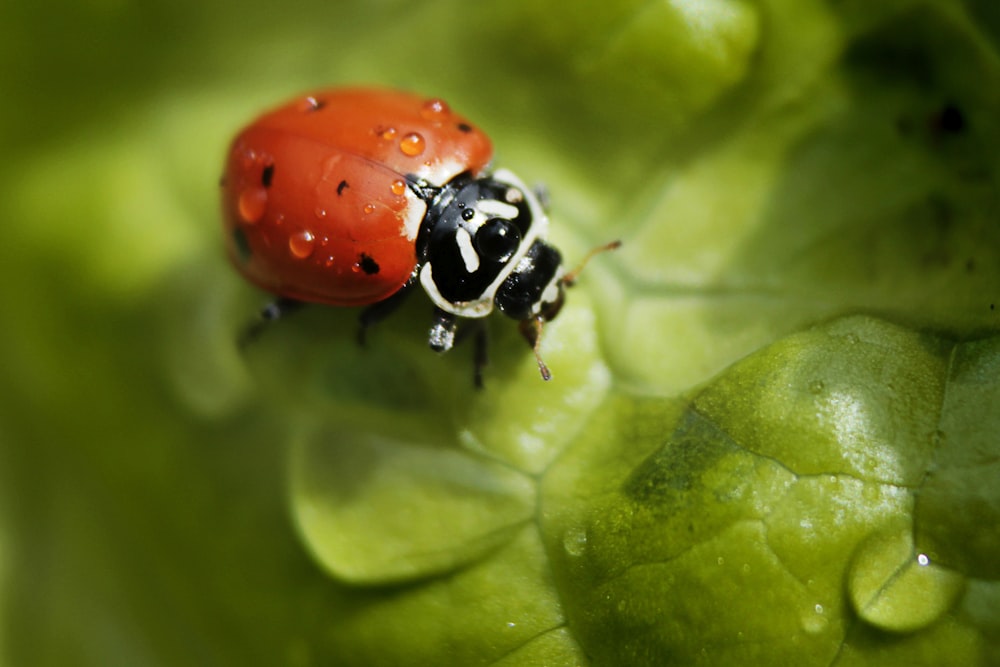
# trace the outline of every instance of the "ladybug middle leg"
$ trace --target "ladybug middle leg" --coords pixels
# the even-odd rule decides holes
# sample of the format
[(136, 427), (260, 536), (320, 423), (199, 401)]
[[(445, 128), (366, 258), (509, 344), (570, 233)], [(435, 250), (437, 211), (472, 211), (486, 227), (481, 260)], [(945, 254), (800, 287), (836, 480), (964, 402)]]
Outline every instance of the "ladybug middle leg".
[(483, 389), (483, 369), (489, 362), (488, 352), (489, 342), (488, 329), (484, 320), (477, 320), (474, 325), (475, 330), (473, 363), (474, 367), (474, 384), (477, 389)]

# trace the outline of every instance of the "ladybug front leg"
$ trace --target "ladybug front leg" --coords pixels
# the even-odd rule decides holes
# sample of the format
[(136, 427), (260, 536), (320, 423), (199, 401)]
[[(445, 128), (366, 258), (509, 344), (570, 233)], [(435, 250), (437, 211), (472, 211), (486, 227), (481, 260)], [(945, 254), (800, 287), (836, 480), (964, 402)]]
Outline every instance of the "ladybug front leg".
[(238, 337), (238, 344), (240, 349), (244, 349), (259, 337), (271, 322), (298, 310), (303, 306), (303, 302), (286, 297), (279, 297), (260, 311), (258, 319), (246, 326)]
[(488, 363), (488, 331), (484, 320), (477, 320), (469, 322), (458, 332), (458, 317), (439, 308), (435, 308), (434, 319), (429, 333), (428, 342), (432, 350), (442, 353), (447, 351), (467, 338), (470, 333), (474, 335), (473, 367), (474, 373), (473, 380), (476, 387), (481, 389), (483, 385), (482, 370)]
[(542, 209), (546, 213), (550, 212), (551, 199), (548, 187), (543, 183), (537, 183), (533, 186), (532, 190)]
[(434, 314), (434, 319), (431, 327), (429, 331), (428, 342), (431, 349), (440, 353), (446, 352), (454, 346), (457, 326), (457, 316), (453, 314), (436, 307)]

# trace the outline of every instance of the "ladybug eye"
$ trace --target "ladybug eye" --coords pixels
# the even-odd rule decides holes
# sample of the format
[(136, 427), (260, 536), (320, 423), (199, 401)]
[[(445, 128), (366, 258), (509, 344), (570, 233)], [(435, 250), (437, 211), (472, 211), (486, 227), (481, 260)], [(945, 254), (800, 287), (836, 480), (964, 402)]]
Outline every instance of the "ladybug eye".
[(508, 261), (519, 247), (521, 240), (520, 230), (509, 220), (500, 218), (493, 218), (486, 221), (476, 232), (474, 242), (475, 247), (479, 255), (486, 260), (501, 262)]

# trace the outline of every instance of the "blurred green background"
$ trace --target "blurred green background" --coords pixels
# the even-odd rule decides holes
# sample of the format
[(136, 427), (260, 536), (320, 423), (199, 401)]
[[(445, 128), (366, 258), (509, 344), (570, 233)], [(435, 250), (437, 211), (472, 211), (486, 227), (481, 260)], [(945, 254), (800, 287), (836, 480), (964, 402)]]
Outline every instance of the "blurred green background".
[[(996, 469), (999, 425), (1000, 235), (997, 188), (1000, 5), (981, 1), (754, 0), (555, 2), (159, 2), (56, 2), (0, 5), (0, 304), (0, 659), (12, 666), (126, 665), (681, 664), (1000, 664)], [(437, 358), (425, 351), (426, 305), (412, 302), (361, 351), (352, 345), (355, 312), (316, 309), (281, 325), (244, 356), (233, 346), (237, 330), (266, 299), (235, 276), (222, 257), (216, 188), (227, 143), (261, 109), (311, 87), (374, 82), (440, 96), (492, 134), (499, 164), (552, 192), (553, 237), (570, 260), (607, 239), (623, 238), (622, 251), (596, 259), (547, 337), (544, 352), (556, 379), (544, 385), (512, 326), (497, 321), (486, 391), (470, 392), (468, 350)], [(917, 551), (944, 564), (924, 579), (903, 577)]]

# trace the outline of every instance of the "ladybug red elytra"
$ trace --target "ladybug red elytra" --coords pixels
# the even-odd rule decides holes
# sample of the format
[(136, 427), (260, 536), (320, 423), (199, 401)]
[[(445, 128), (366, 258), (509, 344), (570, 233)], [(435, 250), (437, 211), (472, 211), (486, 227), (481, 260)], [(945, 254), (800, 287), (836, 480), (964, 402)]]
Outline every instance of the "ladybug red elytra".
[[(459, 318), (484, 318), (495, 308), (521, 323), (521, 330), (534, 349), (543, 378), (551, 377), (537, 353), (542, 325), (556, 316), (576, 272), (564, 272), (560, 253), (546, 241), (548, 221), (538, 196), (507, 170), (488, 171), (493, 149), (489, 137), (439, 99), (383, 89), (348, 88), (325, 90), (301, 96), (257, 119), (236, 136), (229, 151), (221, 184), (228, 253), (235, 266), (246, 278), (279, 298), (262, 312), (261, 325), (302, 301), (339, 306), (368, 306), (361, 314), (361, 331), (388, 314), (415, 285), (421, 285), (436, 307), (428, 344), (441, 353), (453, 347)], [(485, 338), (479, 334), (476, 381), (485, 358)]]

